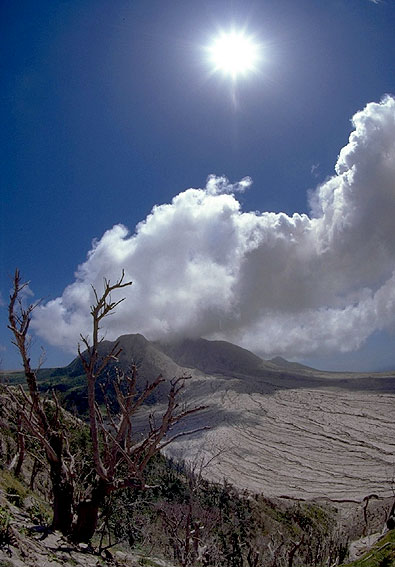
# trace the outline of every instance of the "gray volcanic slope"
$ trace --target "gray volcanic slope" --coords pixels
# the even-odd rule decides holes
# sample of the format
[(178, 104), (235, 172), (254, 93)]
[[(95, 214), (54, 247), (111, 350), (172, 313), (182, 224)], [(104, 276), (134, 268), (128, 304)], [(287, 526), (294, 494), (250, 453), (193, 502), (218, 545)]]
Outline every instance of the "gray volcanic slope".
[(192, 417), (182, 427), (189, 429), (209, 425), (211, 429), (183, 437), (168, 446), (167, 454), (193, 462), (198, 467), (205, 462), (203, 473), (211, 479), (221, 481), (226, 478), (237, 486), (270, 496), (285, 496), (295, 498), (327, 497), (336, 500), (359, 500), (372, 492), (380, 496), (391, 496), (395, 471), (395, 428), (393, 414), (395, 399), (395, 373), (368, 374), (327, 373), (277, 359), (265, 361), (246, 350), (226, 342), (198, 339), (171, 344), (149, 343), (156, 369), (165, 366), (164, 375), (186, 372), (191, 375), (184, 394), (184, 401), (190, 405), (208, 404), (207, 409)]

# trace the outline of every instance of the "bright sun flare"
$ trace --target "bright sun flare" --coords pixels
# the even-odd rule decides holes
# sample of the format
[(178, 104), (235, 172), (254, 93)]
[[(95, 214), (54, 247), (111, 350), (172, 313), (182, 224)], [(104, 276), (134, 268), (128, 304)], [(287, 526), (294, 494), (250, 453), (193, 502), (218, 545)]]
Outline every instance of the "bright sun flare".
[(223, 33), (217, 37), (211, 47), (208, 48), (210, 53), (210, 60), (214, 65), (216, 71), (221, 71), (235, 78), (239, 75), (255, 70), (259, 55), (259, 45), (253, 41), (253, 39), (247, 36), (242, 32), (236, 31), (232, 31), (227, 33)]

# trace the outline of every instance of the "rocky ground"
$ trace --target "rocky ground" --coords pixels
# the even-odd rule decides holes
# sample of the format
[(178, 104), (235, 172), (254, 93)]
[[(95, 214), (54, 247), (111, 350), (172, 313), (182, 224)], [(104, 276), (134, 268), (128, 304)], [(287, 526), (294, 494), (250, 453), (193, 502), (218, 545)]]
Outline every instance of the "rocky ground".
[(6, 542), (2, 542), (0, 546), (0, 567), (59, 567), (63, 566), (88, 567), (110, 566), (115, 567), (138, 567), (142, 566), (159, 567), (174, 567), (174, 565), (162, 559), (137, 554), (113, 548), (100, 554), (91, 547), (85, 544), (75, 545), (71, 543), (58, 532), (52, 532), (40, 526), (34, 525), (25, 512), (7, 502), (0, 496), (1, 505), (8, 507), (10, 514), (9, 535)]

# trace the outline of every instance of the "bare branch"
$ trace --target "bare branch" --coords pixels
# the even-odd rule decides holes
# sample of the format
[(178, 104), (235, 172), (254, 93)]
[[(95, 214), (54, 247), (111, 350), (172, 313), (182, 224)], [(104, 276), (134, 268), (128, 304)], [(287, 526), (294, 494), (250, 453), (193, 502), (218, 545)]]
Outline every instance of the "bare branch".
[(36, 411), (40, 414), (40, 419), (46, 424), (46, 417), (41, 407), (38, 391), (36, 375), (31, 367), (28, 353), (27, 336), (33, 310), (38, 306), (39, 302), (29, 305), (26, 309), (22, 307), (21, 293), (24, 288), (28, 286), (28, 282), (21, 283), (20, 271), (16, 268), (13, 280), (13, 290), (10, 296), (10, 301), (8, 311), (8, 318), (9, 322), (8, 327), (12, 332), (15, 340), (13, 342), (17, 347), (20, 353), (22, 360), (27, 383), (32, 401)]
[(116, 432), (118, 427), (116, 423), (110, 407), (110, 405), (107, 394), (106, 393), (106, 389), (104, 385), (100, 383), (100, 386), (103, 396), (104, 403), (106, 408), (106, 414), (109, 424), (110, 428), (111, 426)]
[(192, 430), (180, 432), (181, 433), (176, 434), (171, 437), (166, 441), (158, 446), (156, 452), (160, 451), (162, 449), (171, 443), (175, 440), (181, 437), (192, 435), (196, 433), (210, 429), (210, 426), (203, 426)]
[(105, 467), (101, 455), (99, 437), (98, 416), (95, 398), (95, 384), (97, 379), (107, 366), (111, 360), (117, 360), (121, 350), (118, 343), (115, 343), (110, 352), (99, 361), (98, 346), (100, 342), (99, 333), (100, 325), (100, 321), (117, 307), (122, 300), (115, 302), (111, 302), (111, 292), (115, 290), (130, 286), (133, 282), (124, 282), (125, 271), (123, 269), (121, 277), (115, 284), (111, 285), (109, 280), (104, 279), (104, 290), (101, 296), (99, 296), (96, 289), (92, 286), (95, 298), (95, 303), (91, 308), (92, 322), (93, 326), (92, 333), (92, 346), (89, 345), (89, 340), (85, 337), (80, 337), (87, 348), (86, 353), (82, 353), (80, 347), (78, 350), (87, 379), (89, 417), (93, 451), (93, 457), (96, 471), (100, 478), (104, 481), (108, 480), (109, 472), (114, 469), (114, 465), (108, 454), (104, 460), (108, 463), (109, 469)]
[(197, 412), (207, 409), (208, 406), (207, 406), (201, 405), (203, 406), (197, 406), (188, 410), (185, 410), (179, 414), (171, 417), (170, 420), (171, 425), (173, 425), (188, 416)]

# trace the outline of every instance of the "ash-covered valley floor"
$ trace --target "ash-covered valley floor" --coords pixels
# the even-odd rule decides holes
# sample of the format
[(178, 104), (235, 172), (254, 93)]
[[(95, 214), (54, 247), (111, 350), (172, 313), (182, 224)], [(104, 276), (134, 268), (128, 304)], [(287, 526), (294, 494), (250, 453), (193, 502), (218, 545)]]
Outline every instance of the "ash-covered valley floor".
[[(223, 391), (211, 391), (206, 421), (203, 415), (192, 425), (214, 422), (211, 430), (200, 433), (193, 438), (184, 438), (169, 449), (170, 454), (195, 459), (197, 466), (213, 458), (212, 462), (205, 468), (204, 474), (215, 480), (227, 479), (238, 486), (270, 496), (284, 496), (298, 498), (328, 497), (333, 500), (362, 500), (366, 495), (390, 496), (394, 490), (395, 444), (395, 428), (393, 418), (395, 395), (382, 393), (301, 388), (278, 390), (271, 394), (256, 392), (240, 394), (231, 387)], [(213, 390), (218, 379), (212, 379)]]
[[(264, 362), (256, 367), (254, 359), (246, 360), (252, 365), (244, 364), (242, 373), (237, 371), (237, 363), (229, 372), (229, 360), (225, 357), (210, 362), (211, 348), (203, 355), (205, 374), (194, 369), (185, 394), (189, 404), (207, 404), (208, 408), (189, 422), (190, 429), (208, 424), (211, 428), (190, 437), (186, 436), (169, 446), (168, 453), (176, 457), (190, 460), (197, 469), (203, 464), (203, 474), (218, 482), (226, 479), (237, 486), (267, 495), (306, 499), (321, 497), (337, 500), (352, 500), (359, 502), (368, 495), (375, 494), (380, 497), (393, 496), (395, 488), (395, 374), (356, 374), (328, 373), (290, 364), (285, 361)], [(216, 369), (214, 373), (207, 372), (210, 367)], [(184, 356), (182, 362), (187, 362), (190, 357)]]

